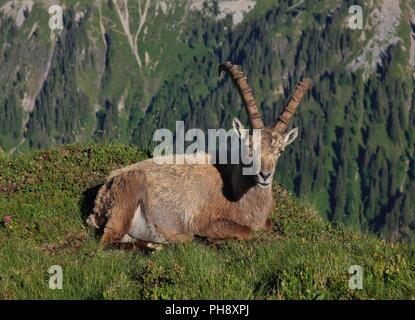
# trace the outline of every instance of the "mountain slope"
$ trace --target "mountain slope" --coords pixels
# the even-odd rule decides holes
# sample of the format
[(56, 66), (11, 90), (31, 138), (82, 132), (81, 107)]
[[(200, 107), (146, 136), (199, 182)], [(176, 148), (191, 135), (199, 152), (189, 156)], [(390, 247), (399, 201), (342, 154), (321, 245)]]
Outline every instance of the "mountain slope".
[[(249, 242), (229, 241), (215, 245), (198, 241), (177, 245), (172, 245), (152, 254), (114, 250), (101, 250), (98, 246), (98, 239), (85, 225), (85, 218), (90, 208), (94, 187), (102, 183), (111, 170), (127, 165), (144, 158), (144, 154), (134, 148), (117, 145), (72, 145), (42, 151), (26, 153), (13, 157), (0, 157), (0, 219), (10, 215), (12, 221), (0, 226), (0, 298), (5, 299), (399, 299), (415, 299), (414, 279), (415, 249), (414, 244), (396, 244), (385, 242), (372, 235), (356, 233), (341, 226), (334, 228), (320, 217), (312, 206), (292, 196), (279, 186), (273, 186), (277, 206), (272, 218), (273, 230), (270, 234), (259, 233)], [(49, 267), (61, 265), (63, 273), (63, 290), (48, 289)], [(363, 270), (363, 290), (349, 290), (349, 267), (359, 265)]]

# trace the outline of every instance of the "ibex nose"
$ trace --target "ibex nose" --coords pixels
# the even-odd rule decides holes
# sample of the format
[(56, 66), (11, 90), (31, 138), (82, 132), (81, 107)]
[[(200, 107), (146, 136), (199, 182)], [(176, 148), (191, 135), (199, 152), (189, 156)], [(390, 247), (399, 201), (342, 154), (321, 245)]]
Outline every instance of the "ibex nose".
[(270, 172), (266, 173), (265, 173), (261, 171), (260, 173), (259, 173), (261, 177), (265, 180), (267, 180), (271, 175), (271, 173)]

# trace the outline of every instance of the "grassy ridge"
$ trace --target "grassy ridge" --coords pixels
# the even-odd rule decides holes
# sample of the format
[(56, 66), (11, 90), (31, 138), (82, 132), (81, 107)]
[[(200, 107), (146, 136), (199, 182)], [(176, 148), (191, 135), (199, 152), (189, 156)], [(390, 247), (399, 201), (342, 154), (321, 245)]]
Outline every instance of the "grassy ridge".
[[(273, 215), (274, 229), (272, 234), (259, 233), (249, 242), (228, 241), (216, 246), (199, 241), (169, 246), (160, 252), (148, 253), (100, 249), (95, 235), (85, 227), (81, 201), (84, 191), (99, 184), (111, 170), (145, 158), (144, 154), (135, 149), (123, 146), (72, 146), (0, 158), (0, 218), (11, 214), (13, 221), (10, 227), (0, 226), (0, 299), (22, 298), (45, 299), (150, 299), (185, 298), (248, 299), (292, 299), (415, 298), (415, 245), (386, 243), (373, 236), (355, 233), (340, 226), (335, 228), (321, 219), (312, 207), (275, 186), (275, 195), (278, 206)], [(348, 290), (348, 268), (353, 265), (361, 265), (364, 272), (363, 290)], [(60, 265), (63, 269), (63, 290), (48, 289), (48, 268), (53, 265)]]

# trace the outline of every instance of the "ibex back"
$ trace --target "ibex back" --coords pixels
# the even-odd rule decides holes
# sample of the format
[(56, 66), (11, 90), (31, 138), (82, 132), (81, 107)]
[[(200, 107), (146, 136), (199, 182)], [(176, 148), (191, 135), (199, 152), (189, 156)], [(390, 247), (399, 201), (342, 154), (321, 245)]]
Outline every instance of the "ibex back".
[(260, 141), (252, 141), (256, 138), (251, 134), (247, 134), (241, 122), (236, 117), (233, 121), (233, 128), (241, 141), (241, 146), (251, 152), (255, 143), (260, 143), (260, 169), (257, 175), (242, 175), (243, 164), (230, 165), (223, 167), (211, 163), (208, 154), (198, 154), (207, 161), (202, 164), (196, 164), (184, 155), (178, 155), (174, 157), (184, 157), (184, 164), (160, 164), (152, 158), (113, 172), (101, 188), (97, 196), (93, 212), (88, 219), (88, 223), (95, 228), (104, 228), (104, 233), (101, 241), (103, 245), (117, 245), (135, 247), (146, 247), (151, 248), (158, 244), (185, 241), (197, 236), (213, 239), (224, 239), (231, 238), (243, 240), (250, 238), (253, 230), (271, 230), (270, 214), (274, 208), (274, 203), (271, 186), (277, 160), (286, 147), (298, 136), (297, 127), (286, 134), (288, 124), (296, 110), (301, 99), (312, 83), (308, 78), (300, 82), (292, 98), (281, 114), (276, 124), (269, 128), (265, 128), (247, 79), (237, 66), (225, 61), (220, 67), (220, 71), (226, 71), (232, 78), (241, 96), (248, 114), (252, 128), (261, 130)]

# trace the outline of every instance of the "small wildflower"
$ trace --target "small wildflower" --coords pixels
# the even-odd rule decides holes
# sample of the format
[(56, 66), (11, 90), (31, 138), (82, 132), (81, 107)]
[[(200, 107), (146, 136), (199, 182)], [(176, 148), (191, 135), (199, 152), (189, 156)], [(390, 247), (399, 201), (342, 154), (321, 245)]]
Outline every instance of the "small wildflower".
[(12, 216), (8, 215), (7, 215), (3, 217), (3, 223), (5, 227), (7, 227), (11, 226), (12, 222)]

